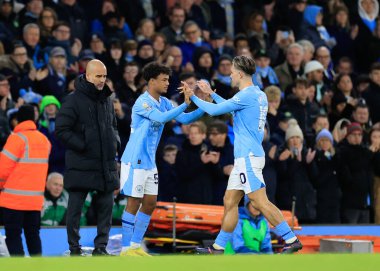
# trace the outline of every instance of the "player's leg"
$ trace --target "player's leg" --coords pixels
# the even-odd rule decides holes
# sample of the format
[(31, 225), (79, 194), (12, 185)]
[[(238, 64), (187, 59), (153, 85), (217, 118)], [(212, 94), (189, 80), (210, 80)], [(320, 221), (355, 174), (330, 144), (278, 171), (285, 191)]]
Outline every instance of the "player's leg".
[(128, 196), (126, 208), (122, 216), (122, 253), (127, 250), (130, 246), (131, 239), (134, 231), (136, 216), (138, 210), (142, 201), (145, 182), (145, 177), (144, 170), (138, 169), (133, 169), (131, 165), (122, 163), (121, 168), (120, 182), (121, 184), (121, 193)]
[(268, 200), (266, 192), (264, 180), (262, 174), (262, 168), (264, 167), (265, 161), (263, 157), (254, 157), (252, 156), (246, 159), (246, 167), (247, 179), (249, 186), (246, 191), (246, 193), (250, 200), (252, 205), (261, 212), (264, 216), (275, 228), (275, 233), (283, 238), (287, 244), (284, 248), (284, 252), (286, 251), (290, 253), (300, 250), (302, 246), (289, 226), (286, 222), (280, 210), (273, 204)]
[(141, 248), (141, 243), (148, 227), (150, 222), (151, 216), (156, 206), (157, 201), (158, 187), (158, 176), (157, 169), (147, 171), (147, 176), (145, 184), (144, 192), (144, 196), (142, 200), (142, 204), (136, 216), (134, 231), (131, 240), (131, 248), (136, 249), (136, 253), (141, 256), (147, 256), (148, 254), (144, 252)]

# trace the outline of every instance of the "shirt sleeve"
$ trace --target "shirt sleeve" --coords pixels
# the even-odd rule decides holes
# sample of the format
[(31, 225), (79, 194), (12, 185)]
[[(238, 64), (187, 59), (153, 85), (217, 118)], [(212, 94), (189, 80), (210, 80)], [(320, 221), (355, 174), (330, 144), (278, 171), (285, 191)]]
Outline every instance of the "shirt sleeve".
[(135, 113), (148, 119), (162, 123), (165, 123), (175, 118), (182, 113), (187, 108), (187, 104), (185, 103), (184, 103), (177, 107), (165, 112), (162, 112), (157, 109), (153, 106), (152, 102), (147, 100), (142, 100), (135, 104)]
[(227, 100), (225, 99), (216, 93), (214, 91), (211, 95), (211, 98), (218, 104), (225, 101)]
[(243, 108), (243, 104), (240, 103), (240, 100), (237, 95), (230, 99), (217, 104), (206, 102), (193, 95), (190, 99), (201, 109), (212, 116), (222, 115), (230, 112), (240, 110)]
[[(182, 113), (175, 118), (175, 120), (183, 124), (187, 124), (191, 123), (201, 117), (204, 113), (204, 111), (200, 109), (198, 109), (188, 113)], [(167, 110), (171, 110), (175, 108), (173, 104), (170, 100), (166, 99), (166, 106)]]

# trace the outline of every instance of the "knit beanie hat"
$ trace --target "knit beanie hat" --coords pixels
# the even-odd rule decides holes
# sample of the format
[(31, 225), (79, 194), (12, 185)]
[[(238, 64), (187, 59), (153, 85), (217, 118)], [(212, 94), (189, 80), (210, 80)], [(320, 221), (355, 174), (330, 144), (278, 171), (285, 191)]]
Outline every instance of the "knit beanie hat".
[(22, 123), (21, 122), (30, 120), (34, 121), (35, 115), (34, 106), (26, 104), (20, 107), (17, 113), (17, 119), (18, 123)]
[(322, 64), (318, 61), (314, 60), (307, 62), (304, 69), (304, 73), (305, 75), (311, 72), (318, 70), (324, 70), (324, 68)]
[(299, 126), (296, 120), (292, 119), (290, 121), (289, 119), (288, 125), (289, 125), (287, 130), (286, 131), (285, 140), (287, 141), (292, 137), (300, 137), (302, 141), (304, 138), (302, 131)]
[(333, 143), (333, 137), (331, 133), (326, 129), (322, 129), (318, 134), (316, 138), (316, 142), (317, 142), (322, 138), (328, 138), (330, 141), (332, 145)]

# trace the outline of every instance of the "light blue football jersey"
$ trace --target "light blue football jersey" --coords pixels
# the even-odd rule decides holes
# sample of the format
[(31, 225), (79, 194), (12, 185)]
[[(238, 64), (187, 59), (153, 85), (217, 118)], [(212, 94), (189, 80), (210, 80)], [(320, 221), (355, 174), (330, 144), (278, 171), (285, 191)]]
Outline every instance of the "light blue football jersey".
[(165, 123), (173, 119), (175, 119), (182, 123), (189, 123), (202, 116), (204, 112), (202, 110), (198, 109), (190, 113), (182, 113), (187, 108), (187, 104), (184, 103), (175, 108), (173, 104), (165, 97), (160, 97), (159, 101), (155, 100), (147, 91), (138, 97), (132, 109), (132, 113), (131, 132), (129, 140), (122, 156), (121, 161), (126, 164), (131, 163), (133, 168), (146, 169), (151, 169), (156, 168), (155, 157), (158, 144), (160, 140)]
[(211, 96), (218, 104), (207, 103), (194, 96), (190, 99), (201, 109), (207, 113), (214, 116), (231, 112), (233, 116), (233, 129), (235, 138), (234, 147), (234, 154), (235, 158), (246, 157), (251, 154), (258, 157), (264, 157), (265, 153), (262, 146), (262, 142), (264, 137), (264, 130), (268, 108), (268, 101), (265, 93), (256, 86), (252, 85), (240, 91), (231, 98), (232, 99), (225, 100), (215, 93)]

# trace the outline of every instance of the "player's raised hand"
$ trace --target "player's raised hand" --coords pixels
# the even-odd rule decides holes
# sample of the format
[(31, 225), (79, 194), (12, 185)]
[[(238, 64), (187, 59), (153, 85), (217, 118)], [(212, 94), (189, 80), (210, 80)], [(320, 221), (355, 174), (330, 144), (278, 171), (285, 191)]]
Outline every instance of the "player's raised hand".
[(216, 92), (216, 90), (213, 91), (210, 86), (210, 85), (207, 81), (203, 80), (199, 80), (198, 82), (197, 80), (197, 85), (200, 90), (205, 94), (211, 95), (214, 92)]
[(188, 104), (190, 104), (191, 100), (190, 102), (190, 97), (194, 95), (194, 92), (193, 91), (187, 83), (183, 81), (180, 82), (184, 85), (181, 88), (181, 93), (184, 93), (185, 98), (185, 102)]

